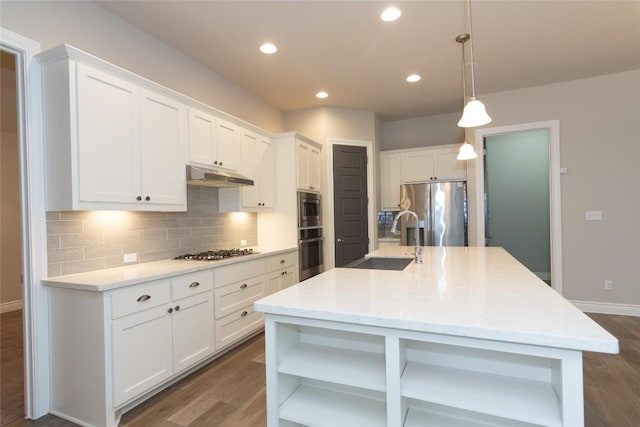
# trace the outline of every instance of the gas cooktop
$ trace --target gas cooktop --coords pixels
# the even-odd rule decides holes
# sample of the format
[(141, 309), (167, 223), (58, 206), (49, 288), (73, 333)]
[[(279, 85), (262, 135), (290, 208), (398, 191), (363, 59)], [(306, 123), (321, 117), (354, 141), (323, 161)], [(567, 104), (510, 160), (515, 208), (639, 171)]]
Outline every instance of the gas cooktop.
[(193, 254), (184, 254), (174, 257), (174, 259), (181, 260), (213, 261), (221, 260), (229, 258), (242, 256), (256, 254), (259, 252), (254, 252), (253, 249), (247, 248), (249, 249), (226, 249), (207, 251), (197, 253)]

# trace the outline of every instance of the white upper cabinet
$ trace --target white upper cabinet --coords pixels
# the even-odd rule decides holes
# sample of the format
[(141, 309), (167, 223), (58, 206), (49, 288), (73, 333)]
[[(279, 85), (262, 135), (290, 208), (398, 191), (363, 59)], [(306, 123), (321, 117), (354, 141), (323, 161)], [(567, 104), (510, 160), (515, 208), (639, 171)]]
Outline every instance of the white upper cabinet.
[(450, 180), (459, 179), (466, 180), (466, 166), (464, 161), (457, 160), (458, 147), (454, 145), (455, 146), (433, 147), (411, 150), (401, 150), (402, 174), (402, 182), (405, 183)]
[(167, 93), (138, 77), (67, 46), (62, 46), (41, 55), (43, 81), (44, 129), (47, 210), (109, 210), (186, 211), (185, 154), (185, 106)]
[(239, 157), (238, 148), (238, 127), (234, 124), (210, 114), (194, 108), (189, 108), (188, 131), (188, 162), (218, 169), (222, 169), (235, 171), (238, 170)]
[(321, 147), (315, 145), (299, 139), (298, 138), (296, 147), (297, 159), (297, 188), (300, 190), (307, 191), (320, 192), (321, 186), (320, 184), (321, 180), (320, 174), (321, 170), (320, 166), (321, 162), (320, 156), (321, 152)]
[(273, 208), (275, 201), (275, 164), (274, 149), (270, 138), (244, 129), (240, 129), (241, 146), (241, 163), (239, 172), (254, 181), (254, 185), (219, 189), (219, 205), (221, 211), (249, 211), (256, 212), (268, 208)]
[(382, 177), (381, 182), (381, 206), (382, 210), (399, 210), (400, 206), (400, 186), (402, 183), (401, 172), (401, 157), (399, 153), (395, 152), (380, 152), (380, 176)]
[(414, 183), (434, 181), (461, 180), (466, 180), (466, 163), (456, 159), (459, 147), (458, 145), (451, 145), (414, 149), (387, 151), (380, 152), (380, 168), (381, 210), (399, 210), (400, 196), (400, 185), (406, 183)]

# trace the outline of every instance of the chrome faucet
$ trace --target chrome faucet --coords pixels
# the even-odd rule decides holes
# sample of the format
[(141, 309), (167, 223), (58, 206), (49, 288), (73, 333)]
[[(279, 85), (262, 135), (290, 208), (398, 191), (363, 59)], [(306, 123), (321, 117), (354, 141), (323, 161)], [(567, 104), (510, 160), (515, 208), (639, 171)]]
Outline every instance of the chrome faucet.
[(415, 262), (419, 264), (422, 263), (422, 252), (420, 244), (420, 238), (419, 217), (415, 212), (405, 209), (397, 214), (393, 221), (391, 229), (391, 233), (396, 234), (397, 232), (398, 221), (401, 216), (405, 214), (410, 214), (414, 216), (416, 221), (416, 226), (415, 239), (416, 247), (415, 245), (414, 256)]

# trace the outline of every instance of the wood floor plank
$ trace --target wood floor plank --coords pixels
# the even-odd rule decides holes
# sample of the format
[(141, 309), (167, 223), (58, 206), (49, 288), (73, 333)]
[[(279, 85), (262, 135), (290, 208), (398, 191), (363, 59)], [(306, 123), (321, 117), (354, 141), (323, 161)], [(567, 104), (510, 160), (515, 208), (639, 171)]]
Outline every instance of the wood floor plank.
[[(266, 402), (264, 351), (264, 335), (259, 335), (180, 381), (123, 415), (121, 422), (121, 427), (266, 427)], [(586, 352), (583, 357), (584, 379), (585, 427), (639, 427), (640, 413), (640, 317), (588, 314), (596, 321), (620, 340), (620, 355), (612, 355)], [(23, 427), (73, 427), (76, 425), (49, 414), (37, 420), (22, 420), (22, 412), (18, 419), (8, 420), (2, 418), (2, 426)], [(13, 363), (22, 364), (22, 354), (18, 352), (4, 354), (4, 347), (17, 342), (5, 334), (17, 332), (7, 332), (3, 324), (2, 331), (3, 360), (2, 385), (4, 394), (5, 380), (22, 382), (22, 373), (15, 375), (18, 379), (5, 377), (4, 363), (19, 354), (19, 361)], [(21, 337), (21, 315), (17, 315), (18, 322), (6, 322), (15, 329)]]

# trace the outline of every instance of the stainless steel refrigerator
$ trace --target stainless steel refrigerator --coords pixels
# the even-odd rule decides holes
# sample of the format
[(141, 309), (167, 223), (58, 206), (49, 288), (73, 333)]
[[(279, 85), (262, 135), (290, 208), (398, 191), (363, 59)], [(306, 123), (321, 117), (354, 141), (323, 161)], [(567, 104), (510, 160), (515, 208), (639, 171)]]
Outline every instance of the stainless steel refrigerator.
[(423, 246), (468, 246), (467, 229), (467, 209), (466, 182), (460, 181), (447, 182), (411, 184), (401, 185), (401, 209), (407, 209), (414, 212), (418, 215), (419, 221), (417, 227), (415, 218), (410, 215), (403, 215), (400, 220), (401, 240), (402, 245), (414, 246), (416, 229), (420, 231), (420, 241)]

